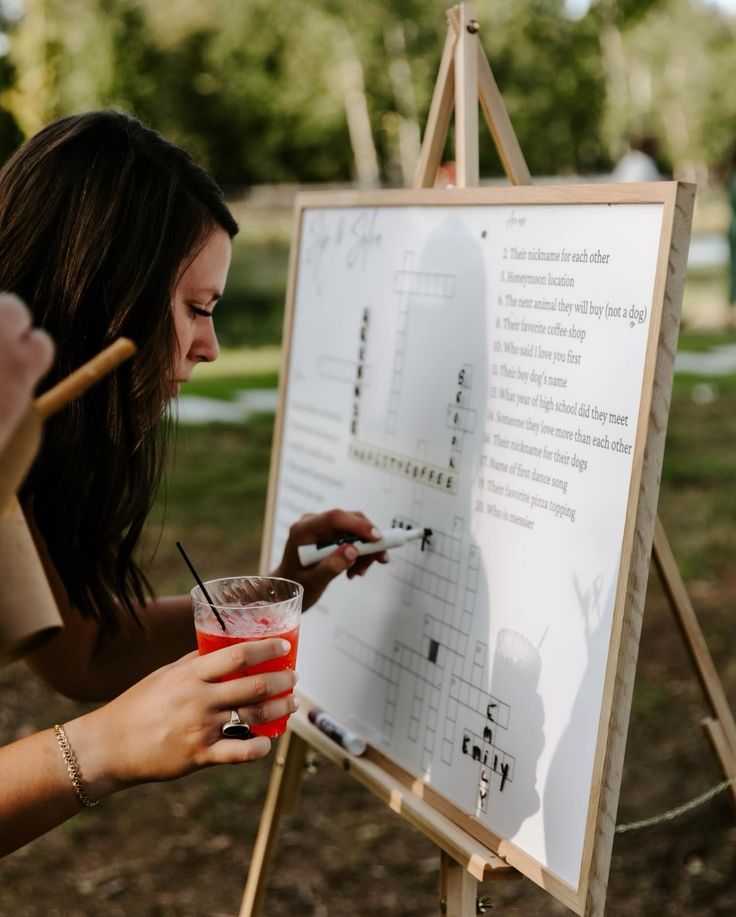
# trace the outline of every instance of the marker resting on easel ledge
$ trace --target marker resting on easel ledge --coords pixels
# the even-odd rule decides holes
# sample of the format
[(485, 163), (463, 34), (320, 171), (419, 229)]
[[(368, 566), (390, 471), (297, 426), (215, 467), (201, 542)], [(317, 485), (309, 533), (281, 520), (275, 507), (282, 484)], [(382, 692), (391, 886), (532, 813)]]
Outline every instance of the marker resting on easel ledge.
[(337, 548), (343, 544), (351, 544), (360, 556), (379, 552), (392, 548), (399, 547), (413, 540), (422, 539), (422, 550), (432, 534), (432, 530), (427, 528), (391, 528), (383, 531), (381, 539), (373, 542), (362, 541), (356, 536), (347, 534), (330, 543), (322, 543), (298, 546), (298, 554), (301, 565), (306, 567), (316, 563), (328, 556)]
[(366, 751), (367, 743), (363, 738), (349, 730), (329, 715), (314, 707), (308, 714), (308, 718), (319, 730), (339, 744), (353, 755), (360, 756)]

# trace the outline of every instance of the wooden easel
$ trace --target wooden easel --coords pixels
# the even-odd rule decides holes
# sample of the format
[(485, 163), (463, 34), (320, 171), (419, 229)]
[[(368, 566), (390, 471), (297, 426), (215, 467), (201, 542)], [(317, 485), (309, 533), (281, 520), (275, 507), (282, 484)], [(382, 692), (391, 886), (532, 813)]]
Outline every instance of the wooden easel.
[[(312, 725), (303, 712), (310, 707), (308, 701), (289, 721), (289, 728), (278, 747), (240, 910), (241, 917), (254, 917), (261, 912), (270, 862), (274, 852), (280, 819), (296, 806), (308, 749), (312, 749), (344, 769), (437, 845), (440, 851), (440, 890), (439, 913), (452, 917), (472, 917), (483, 910), (478, 899), (478, 882), (520, 876), (504, 860), (475, 840), (408, 786), (392, 776), (379, 755), (370, 748), (364, 757), (351, 756)], [(471, 4), (462, 4), (447, 11), (449, 25), (413, 186), (426, 189), (434, 185), (454, 108), (455, 116), (456, 185), (461, 188), (479, 186), (478, 127), (478, 99), (508, 179), (515, 185), (533, 184), (530, 174), (487, 59), (478, 39), (478, 26)], [(713, 714), (703, 723), (727, 778), (736, 777), (736, 724), (661, 525), (657, 522), (653, 546), (654, 559)], [(731, 787), (736, 801), (736, 786)]]
[(426, 801), (390, 774), (383, 766), (379, 756), (368, 751), (365, 756), (356, 757), (345, 751), (310, 723), (303, 711), (311, 706), (304, 698), (300, 711), (290, 718), (288, 731), (279, 742), (240, 910), (241, 917), (260, 915), (266, 887), (267, 873), (273, 855), (280, 818), (294, 810), (298, 797), (307, 754), (309, 748), (341, 767), (385, 803), (391, 810), (417, 828), (440, 849), (440, 904), (438, 912), (449, 917), (474, 917), (478, 911), (477, 882), (506, 878), (516, 878), (520, 875), (499, 857), (468, 835)]
[(712, 714), (702, 720), (702, 724), (726, 779), (733, 781), (730, 788), (733, 801), (736, 805), (736, 723), (721, 681), (714, 664), (661, 522), (657, 519), (653, 544), (653, 559), (701, 686)]
[[(452, 114), (454, 85), (456, 174), (458, 187), (473, 187), (479, 185), (477, 92), (486, 121), (508, 179), (514, 185), (532, 184), (531, 177), (483, 48), (477, 38), (478, 26), (470, 4), (461, 4), (448, 11), (449, 27), (414, 184), (418, 188), (433, 187)], [(736, 805), (736, 722), (675, 560), (661, 522), (657, 519), (653, 541), (652, 556), (711, 712), (702, 723), (726, 778), (734, 781), (730, 788), (733, 800)]]

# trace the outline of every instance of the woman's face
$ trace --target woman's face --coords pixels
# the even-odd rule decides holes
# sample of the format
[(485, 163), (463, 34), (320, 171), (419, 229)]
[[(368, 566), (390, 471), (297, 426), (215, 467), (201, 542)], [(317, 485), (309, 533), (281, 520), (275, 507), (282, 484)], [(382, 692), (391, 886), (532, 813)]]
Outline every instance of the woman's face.
[(179, 391), (179, 383), (188, 381), (195, 366), (199, 362), (215, 360), (220, 353), (213, 322), (212, 313), (217, 302), (223, 293), (230, 263), (232, 246), (228, 234), (218, 226), (212, 233), (196, 256), (183, 273), (175, 289), (173, 305), (174, 322), (177, 344), (177, 354), (171, 396), (175, 397)]

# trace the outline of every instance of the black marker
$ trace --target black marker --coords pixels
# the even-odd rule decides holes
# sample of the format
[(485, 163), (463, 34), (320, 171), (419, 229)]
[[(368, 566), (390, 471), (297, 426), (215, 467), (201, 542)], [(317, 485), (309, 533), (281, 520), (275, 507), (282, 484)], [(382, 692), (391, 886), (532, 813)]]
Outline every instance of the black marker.
[(365, 752), (367, 745), (364, 739), (355, 733), (349, 730), (329, 715), (319, 709), (315, 708), (308, 712), (308, 718), (317, 728), (352, 754), (359, 756)]

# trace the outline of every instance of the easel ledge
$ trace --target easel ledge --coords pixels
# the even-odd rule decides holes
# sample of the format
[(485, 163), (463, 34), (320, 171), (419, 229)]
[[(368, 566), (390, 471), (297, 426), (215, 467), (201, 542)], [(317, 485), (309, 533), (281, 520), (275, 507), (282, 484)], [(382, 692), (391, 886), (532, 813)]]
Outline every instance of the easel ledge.
[(276, 840), (276, 829), (282, 816), (290, 814), (297, 804), (308, 750), (312, 749), (328, 760), (347, 771), (398, 815), (416, 827), (440, 849), (442, 857), (442, 898), (453, 903), (449, 913), (468, 914), (476, 912), (477, 882), (495, 879), (520, 878), (520, 874), (502, 859), (474, 839), (395, 778), (373, 759), (374, 753), (369, 749), (365, 756), (357, 757), (347, 752), (308, 721), (307, 712), (314, 705), (301, 694), (300, 710), (290, 717), (288, 730), (279, 742), (261, 818), (261, 825), (254, 848), (240, 911), (240, 917), (248, 917), (261, 913), (270, 863)]
[(487, 881), (498, 878), (519, 877), (519, 873), (504, 860), (465, 832), (386, 770), (377, 753), (370, 746), (364, 756), (357, 757), (347, 752), (318, 729), (309, 721), (304, 711), (314, 706), (303, 696), (299, 712), (290, 718), (290, 730), (322, 756), (341, 767), (388, 805), (390, 809), (411, 823), (478, 881)]

